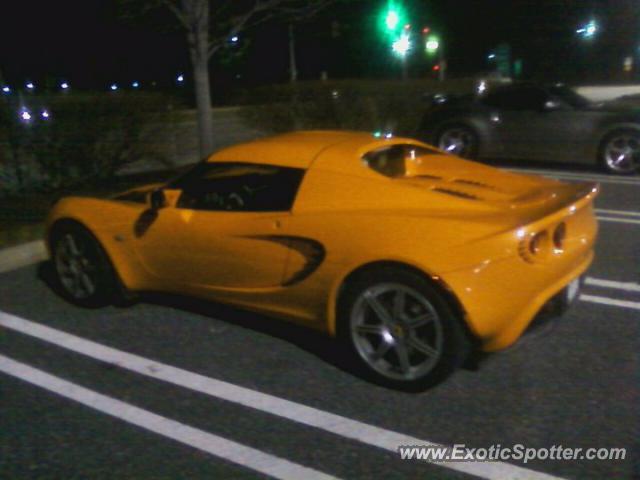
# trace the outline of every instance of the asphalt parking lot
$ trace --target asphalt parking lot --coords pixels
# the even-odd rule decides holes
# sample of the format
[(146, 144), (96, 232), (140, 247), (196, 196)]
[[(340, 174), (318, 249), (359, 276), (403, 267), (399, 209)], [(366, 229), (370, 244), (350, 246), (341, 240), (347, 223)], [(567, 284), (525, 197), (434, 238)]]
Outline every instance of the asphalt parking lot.
[[(379, 388), (355, 376), (335, 357), (331, 341), (310, 331), (261, 316), (218, 305), (186, 303), (180, 299), (151, 298), (128, 309), (81, 310), (66, 303), (47, 287), (47, 268), (36, 264), (0, 275), (0, 478), (326, 478), (365, 479), (376, 478), (640, 478), (640, 177), (610, 177), (591, 172), (535, 171), (570, 181), (597, 180), (603, 187), (597, 205), (601, 228), (596, 260), (588, 275), (579, 303), (554, 327), (510, 350), (486, 358), (477, 370), (460, 370), (448, 381), (421, 395), (401, 393)], [(423, 461), (402, 461), (396, 449), (402, 445), (434, 444), (483, 448), (521, 444), (528, 447), (627, 448), (625, 460), (601, 461), (462, 462), (437, 465)]]

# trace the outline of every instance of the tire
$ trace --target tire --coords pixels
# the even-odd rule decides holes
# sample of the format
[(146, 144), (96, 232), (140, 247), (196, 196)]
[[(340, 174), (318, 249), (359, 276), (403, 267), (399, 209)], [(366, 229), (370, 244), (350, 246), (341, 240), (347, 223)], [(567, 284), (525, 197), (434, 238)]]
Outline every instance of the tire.
[(470, 349), (470, 340), (459, 319), (436, 289), (420, 275), (401, 268), (383, 267), (367, 271), (348, 282), (340, 298), (338, 306), (338, 336), (349, 360), (358, 370), (375, 383), (393, 389), (414, 392), (424, 391), (444, 380), (463, 364)]
[(599, 152), (598, 162), (603, 169), (609, 173), (620, 175), (629, 175), (637, 172), (640, 168), (640, 132), (632, 129), (621, 129), (608, 134), (602, 142)]
[(459, 124), (446, 126), (440, 129), (436, 137), (436, 146), (444, 151), (457, 156), (468, 159), (477, 159), (479, 152), (479, 141), (478, 136), (472, 128)]
[(85, 228), (77, 223), (66, 222), (58, 226), (54, 226), (50, 239), (55, 285), (63, 298), (76, 305), (86, 308), (98, 308), (113, 304), (125, 304), (125, 291), (105, 251), (96, 238)]

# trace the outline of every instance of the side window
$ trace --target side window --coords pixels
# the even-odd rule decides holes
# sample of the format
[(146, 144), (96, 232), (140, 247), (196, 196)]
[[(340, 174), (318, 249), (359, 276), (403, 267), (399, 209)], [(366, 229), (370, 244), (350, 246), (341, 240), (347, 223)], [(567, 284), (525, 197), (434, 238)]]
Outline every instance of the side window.
[(520, 88), (514, 88), (504, 89), (488, 94), (484, 101), (485, 105), (503, 110), (520, 111), (541, 111), (549, 96), (541, 89), (533, 87), (522, 87)]
[(179, 186), (183, 191), (176, 207), (188, 209), (218, 211), (257, 212), (275, 212), (291, 210), (296, 195), (304, 174), (304, 170), (264, 165), (237, 163), (214, 163), (206, 165)]

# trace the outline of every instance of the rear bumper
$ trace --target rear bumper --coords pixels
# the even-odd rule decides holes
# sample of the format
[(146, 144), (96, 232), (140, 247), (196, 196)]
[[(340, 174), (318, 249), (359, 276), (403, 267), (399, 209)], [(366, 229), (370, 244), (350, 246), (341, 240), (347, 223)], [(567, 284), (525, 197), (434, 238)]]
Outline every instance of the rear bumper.
[(464, 310), (469, 328), (479, 341), (481, 350), (487, 352), (498, 351), (510, 347), (519, 339), (535, 318), (546, 307), (559, 307), (562, 313), (568, 308), (570, 302), (566, 301), (562, 304), (557, 298), (564, 294), (571, 283), (583, 276), (593, 260), (593, 250), (590, 248), (556, 266), (527, 264), (517, 257), (507, 259), (485, 267), (482, 271), (475, 270), (451, 274), (443, 279), (456, 294)]

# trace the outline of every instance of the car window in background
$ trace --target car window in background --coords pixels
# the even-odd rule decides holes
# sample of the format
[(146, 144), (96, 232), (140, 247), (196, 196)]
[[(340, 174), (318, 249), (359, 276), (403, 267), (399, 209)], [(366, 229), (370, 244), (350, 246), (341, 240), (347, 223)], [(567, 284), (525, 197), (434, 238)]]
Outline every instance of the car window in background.
[(588, 107), (591, 103), (588, 99), (579, 94), (574, 90), (569, 87), (562, 85), (557, 86), (553, 86), (548, 89), (549, 93), (554, 97), (558, 98), (571, 107), (579, 109)]
[(524, 111), (538, 111), (542, 110), (546, 102), (549, 98), (548, 94), (543, 90), (539, 88), (531, 86), (525, 86), (521, 87), (509, 87), (496, 90), (487, 94), (483, 101), (485, 105), (503, 110)]
[(265, 165), (257, 165), (241, 163), (214, 163), (201, 165), (171, 186), (183, 190), (177, 208), (217, 211), (262, 212), (290, 211), (304, 174), (304, 170)]

